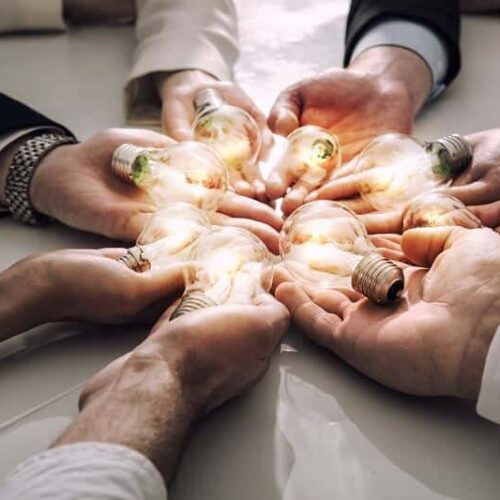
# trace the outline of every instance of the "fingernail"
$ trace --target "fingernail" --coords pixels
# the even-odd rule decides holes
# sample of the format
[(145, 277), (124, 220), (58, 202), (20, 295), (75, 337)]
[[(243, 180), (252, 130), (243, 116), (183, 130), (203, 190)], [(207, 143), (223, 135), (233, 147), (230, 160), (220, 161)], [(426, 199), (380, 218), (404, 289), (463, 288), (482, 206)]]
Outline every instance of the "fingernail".
[(286, 108), (281, 108), (278, 112), (276, 122), (276, 132), (280, 135), (286, 136), (293, 130), (298, 127), (298, 120), (294, 113)]

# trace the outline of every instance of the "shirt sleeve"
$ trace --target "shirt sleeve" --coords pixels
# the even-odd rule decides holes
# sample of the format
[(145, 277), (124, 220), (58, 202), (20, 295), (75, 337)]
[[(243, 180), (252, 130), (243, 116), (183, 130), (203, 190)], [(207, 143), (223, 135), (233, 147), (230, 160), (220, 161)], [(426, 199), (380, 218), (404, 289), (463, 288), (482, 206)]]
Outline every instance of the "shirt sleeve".
[(379, 46), (395, 46), (410, 50), (420, 56), (430, 69), (433, 81), (432, 97), (438, 95), (445, 87), (444, 83), (448, 68), (448, 57), (445, 44), (436, 32), (426, 26), (413, 21), (397, 19), (389, 19), (374, 26), (364, 33), (357, 43), (352, 53), (351, 61), (367, 49)]
[(126, 98), (127, 118), (129, 122), (145, 122), (159, 123), (161, 103), (154, 84), (153, 73), (166, 72), (188, 69), (197, 69), (202, 70), (222, 80), (231, 79), (234, 65), (238, 57), (238, 39), (236, 10), (232, 0), (138, 0), (136, 25), (137, 43), (133, 59), (133, 64), (126, 88)]
[(12, 32), (31, 31), (63, 31), (66, 27), (63, 18), (63, 9), (62, 0), (0, 0), (0, 34)]
[(158, 470), (145, 456), (127, 447), (113, 444), (88, 442), (61, 446), (43, 452), (28, 459), (14, 470), (0, 489), (0, 497), (4, 500), (109, 500), (167, 500), (167, 494), (164, 482)]
[(476, 408), (478, 413), (485, 418), (494, 422), (500, 425), (500, 325), (499, 325), (494, 336), (487, 355), (479, 396)]

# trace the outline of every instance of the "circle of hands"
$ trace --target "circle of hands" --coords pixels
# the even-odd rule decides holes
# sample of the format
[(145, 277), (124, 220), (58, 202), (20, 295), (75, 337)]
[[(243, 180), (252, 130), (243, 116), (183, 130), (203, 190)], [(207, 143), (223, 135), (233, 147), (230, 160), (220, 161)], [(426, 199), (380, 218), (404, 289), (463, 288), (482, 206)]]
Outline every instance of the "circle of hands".
[[(390, 131), (409, 133), (412, 125), (410, 97), (398, 88), (388, 88), (360, 73), (334, 69), (287, 88), (277, 99), (267, 119), (235, 83), (214, 81), (210, 76), (182, 72), (168, 79), (161, 90), (163, 98), (163, 123), (166, 135), (144, 130), (114, 129), (101, 132), (81, 144), (56, 148), (41, 164), (32, 183), (33, 203), (38, 210), (69, 226), (126, 241), (135, 240), (154, 210), (146, 194), (114, 177), (109, 167), (114, 149), (124, 143), (159, 148), (191, 137), (192, 101), (198, 91), (209, 86), (217, 88), (228, 103), (242, 108), (254, 117), (264, 137), (260, 160), (265, 160), (273, 143), (272, 131), (285, 136), (301, 125), (316, 124), (338, 135), (345, 164), (313, 191), (297, 196), (292, 187), (299, 180), (282, 168), (273, 170), (267, 180), (262, 180), (258, 167), (240, 182), (249, 182), (248, 197), (229, 191), (211, 221), (214, 225), (243, 227), (260, 237), (272, 253), (278, 254), (278, 237), (283, 221), (270, 203), (282, 197), (286, 215), (302, 204), (319, 198), (340, 201), (359, 213), (375, 245), (404, 269), (407, 285), (403, 298), (388, 307), (378, 307), (351, 290), (317, 290), (298, 285), (279, 264), (275, 272), (272, 294), (261, 294), (252, 305), (221, 305), (167, 321), (184, 287), (182, 263), (175, 263), (162, 270), (135, 273), (116, 261), (126, 249), (66, 250), (31, 257), (8, 270), (13, 280), (34, 265), (38, 288), (45, 290), (42, 307), (45, 321), (68, 319), (109, 323), (156, 323), (149, 337), (136, 349), (108, 366), (91, 380), (82, 394), (82, 405), (103, 393), (126, 362), (153, 356), (168, 360), (197, 353), (197, 367), (189, 376), (204, 408), (217, 405), (257, 381), (267, 367), (271, 355), (292, 320), (305, 335), (330, 350), (366, 375), (389, 387), (416, 395), (449, 395), (472, 399), (477, 398), (488, 347), (499, 321), (500, 237), (492, 228), (500, 231), (500, 130), (491, 130), (467, 136), (474, 150), (474, 161), (449, 187), (449, 193), (463, 201), (486, 228), (469, 230), (458, 227), (412, 229), (401, 235), (402, 213), (371, 213), (356, 195), (352, 160), (372, 138)], [(268, 203), (261, 201), (265, 191)], [(467, 316), (460, 314), (466, 305)]]

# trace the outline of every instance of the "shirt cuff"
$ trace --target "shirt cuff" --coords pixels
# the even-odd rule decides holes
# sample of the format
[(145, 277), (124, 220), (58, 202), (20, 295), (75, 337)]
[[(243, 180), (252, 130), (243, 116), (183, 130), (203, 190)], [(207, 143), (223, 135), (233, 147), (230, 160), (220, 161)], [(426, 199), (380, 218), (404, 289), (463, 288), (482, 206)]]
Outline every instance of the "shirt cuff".
[(351, 61), (368, 49), (379, 46), (396, 46), (410, 50), (420, 56), (428, 66), (431, 72), (433, 83), (433, 87), (430, 98), (434, 98), (443, 91), (445, 87), (444, 83), (448, 68), (448, 57), (445, 44), (433, 30), (421, 24), (411, 21), (395, 19), (388, 19), (376, 25), (366, 32), (357, 44), (352, 54)]
[(500, 425), (500, 324), (494, 335), (487, 356), (480, 391), (476, 408), (479, 415)]
[(167, 500), (167, 493), (163, 479), (156, 467), (143, 455), (130, 448), (124, 446), (99, 442), (88, 442), (61, 446), (43, 452), (29, 458), (15, 469), (7, 478), (0, 495), (3, 500), (26, 499), (75, 500), (79, 499), (94, 500), (113, 500), (118, 498), (122, 500)]
[(4, 0), (0, 0), (0, 10), (2, 14), (0, 17), (0, 33), (16, 32), (21, 31), (64, 31), (66, 28), (63, 17), (63, 9), (62, 0)]

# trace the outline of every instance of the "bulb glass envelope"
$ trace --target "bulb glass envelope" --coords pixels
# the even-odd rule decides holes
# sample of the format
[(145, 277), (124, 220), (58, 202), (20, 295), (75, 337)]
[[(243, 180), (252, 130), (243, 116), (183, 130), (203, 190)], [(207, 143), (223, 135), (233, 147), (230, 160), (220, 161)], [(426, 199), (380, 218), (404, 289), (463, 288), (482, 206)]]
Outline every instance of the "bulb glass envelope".
[(358, 193), (373, 209), (383, 211), (402, 209), (411, 200), (421, 194), (432, 190), (449, 179), (443, 175), (445, 168), (440, 160), (428, 145), (420, 142), (415, 138), (401, 134), (386, 134), (378, 137), (369, 143), (357, 159), (355, 169)]
[(337, 137), (330, 133), (326, 130), (316, 126), (308, 125), (299, 128), (292, 132), (287, 138), (288, 145), (279, 161), (279, 165), (284, 171), (288, 171), (295, 178), (313, 188), (328, 179), (331, 173), (341, 165), (341, 155), (339, 143)]
[(369, 242), (365, 228), (354, 213), (341, 204), (330, 201), (316, 201), (299, 207), (285, 222), (280, 237), (280, 254), (288, 270), (296, 279), (305, 284), (317, 286), (323, 288), (351, 287), (351, 276), (358, 263), (366, 256), (376, 252), (375, 247)]
[(186, 284), (185, 297), (194, 292), (200, 292), (219, 305), (227, 303), (251, 304), (257, 295), (270, 290), (272, 283), (273, 266), (271, 256), (264, 244), (258, 238), (248, 231), (241, 229), (224, 227), (213, 229), (199, 238), (190, 250), (187, 256), (187, 260), (195, 264), (188, 267), (185, 274)]
[(211, 228), (210, 222), (204, 213), (195, 207), (186, 203), (177, 202), (155, 212), (148, 223), (144, 228), (137, 241), (137, 245), (142, 249), (142, 255), (149, 263), (152, 269), (168, 265), (173, 262), (184, 259), (192, 244), (203, 234), (207, 233)]
[(255, 165), (261, 148), (261, 136), (259, 127), (253, 118), (246, 112), (240, 108), (221, 102), (220, 105), (210, 107), (205, 111), (201, 111), (197, 116), (193, 124), (193, 133), (196, 140), (209, 145), (215, 149), (225, 163), (230, 173), (234, 171), (241, 172), (245, 167)]
[(436, 191), (424, 194), (414, 199), (406, 208), (403, 214), (403, 231), (413, 228), (424, 227), (449, 226), (461, 226), (467, 228), (478, 228), (482, 227), (481, 221), (473, 214), (472, 214), (462, 202), (456, 198), (441, 191)]
[(226, 167), (216, 152), (206, 145), (191, 141), (179, 143), (162, 149), (143, 149), (134, 162), (131, 176), (134, 183), (148, 192), (157, 206), (163, 207), (172, 202), (185, 202), (204, 210), (216, 210), (223, 198), (228, 187), (228, 175)]

